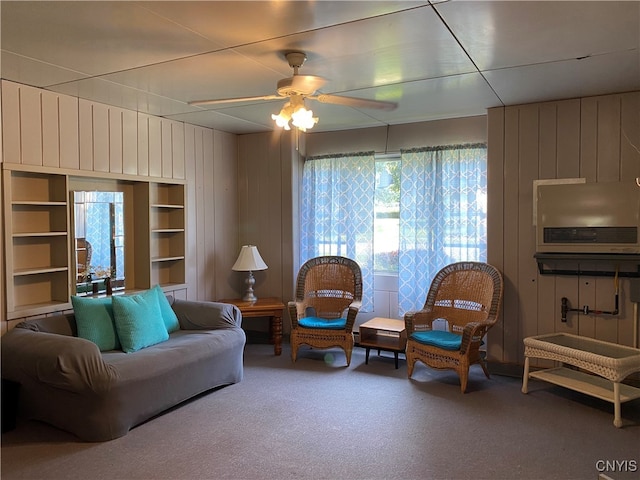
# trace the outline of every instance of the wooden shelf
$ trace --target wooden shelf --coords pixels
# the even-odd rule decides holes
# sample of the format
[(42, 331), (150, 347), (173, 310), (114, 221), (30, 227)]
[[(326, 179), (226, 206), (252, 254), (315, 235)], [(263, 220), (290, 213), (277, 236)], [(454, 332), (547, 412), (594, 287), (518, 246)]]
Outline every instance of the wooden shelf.
[(170, 257), (154, 257), (150, 260), (153, 262), (162, 262), (180, 260), (184, 260), (185, 256), (174, 256)]
[(68, 202), (53, 201), (49, 201), (45, 202), (41, 201), (13, 201), (11, 206), (66, 206)]
[(154, 208), (177, 209), (184, 209), (184, 205), (170, 204), (151, 204), (151, 207)]
[(50, 237), (59, 236), (66, 237), (68, 232), (64, 231), (57, 232), (51, 231), (41, 231), (43, 232), (20, 233), (16, 233), (12, 234), (12, 238), (23, 238), (46, 237)]
[(32, 275), (46, 273), (57, 272), (68, 271), (68, 266), (62, 266), (60, 267), (47, 267), (28, 269), (20, 269), (14, 270), (13, 276), (19, 276)]
[(151, 232), (154, 233), (174, 233), (183, 232), (186, 230), (183, 228), (160, 228), (156, 229), (152, 229)]

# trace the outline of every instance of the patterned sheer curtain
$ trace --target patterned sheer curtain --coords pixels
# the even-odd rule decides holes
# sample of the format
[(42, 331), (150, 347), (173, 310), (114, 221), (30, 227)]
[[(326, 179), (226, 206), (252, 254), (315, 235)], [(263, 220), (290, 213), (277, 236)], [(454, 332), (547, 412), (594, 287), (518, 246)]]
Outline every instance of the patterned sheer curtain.
[(363, 300), (362, 311), (371, 311), (373, 307), (373, 247), (372, 243), (374, 219), (375, 159), (373, 152), (353, 154), (339, 154), (308, 158), (304, 164), (303, 175), (301, 221), (301, 263), (318, 256), (331, 255), (338, 255), (354, 259), (361, 267), (363, 278)]
[(399, 314), (422, 308), (432, 279), (443, 266), (458, 261), (486, 261), (487, 255), (486, 213), (487, 179), (486, 145), (482, 144), (463, 145), (401, 150), (400, 238), (399, 255)]

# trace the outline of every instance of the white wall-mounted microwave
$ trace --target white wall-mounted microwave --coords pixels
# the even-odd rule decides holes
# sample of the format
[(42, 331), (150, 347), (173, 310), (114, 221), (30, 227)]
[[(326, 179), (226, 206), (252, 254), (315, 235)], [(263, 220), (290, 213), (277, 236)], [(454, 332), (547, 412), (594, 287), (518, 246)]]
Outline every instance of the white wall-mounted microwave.
[(536, 196), (536, 242), (537, 252), (552, 253), (640, 254), (640, 186), (635, 178), (627, 181), (538, 185)]

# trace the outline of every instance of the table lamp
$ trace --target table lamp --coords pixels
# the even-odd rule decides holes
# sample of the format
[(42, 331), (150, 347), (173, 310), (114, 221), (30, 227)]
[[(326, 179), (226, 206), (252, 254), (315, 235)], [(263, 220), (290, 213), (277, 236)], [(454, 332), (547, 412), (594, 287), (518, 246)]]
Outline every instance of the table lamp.
[(247, 288), (242, 301), (255, 302), (258, 298), (254, 295), (253, 286), (255, 283), (255, 279), (252, 272), (267, 269), (268, 267), (261, 257), (256, 246), (250, 245), (244, 245), (241, 249), (240, 253), (232, 268), (233, 271), (249, 272), (245, 281)]

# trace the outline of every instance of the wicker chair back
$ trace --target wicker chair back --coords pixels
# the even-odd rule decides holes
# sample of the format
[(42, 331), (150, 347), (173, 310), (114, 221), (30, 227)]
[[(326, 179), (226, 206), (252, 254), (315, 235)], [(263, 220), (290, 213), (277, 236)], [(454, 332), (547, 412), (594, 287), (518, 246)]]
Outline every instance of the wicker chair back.
[(341, 318), (345, 311), (354, 300), (361, 300), (362, 293), (361, 282), (361, 275), (359, 267), (353, 260), (341, 257), (320, 257), (320, 259), (314, 259), (308, 267), (301, 269), (301, 290), (298, 299), (304, 304), (305, 308), (311, 308), (318, 317), (330, 319)]
[[(349, 365), (353, 346), (353, 328), (362, 298), (362, 276), (360, 267), (354, 260), (339, 256), (324, 256), (311, 259), (304, 263), (297, 276), (295, 301), (289, 302), (288, 306), (291, 320), (291, 338), (292, 359), (295, 363), (299, 346), (304, 344), (319, 349), (334, 347), (339, 347), (344, 350), (347, 358), (347, 365)], [(300, 326), (297, 320), (310, 316), (334, 320), (332, 319), (346, 318), (345, 329), (305, 328)]]
[(433, 319), (445, 319), (449, 330), (461, 334), (465, 326), (471, 322), (485, 322), (496, 323), (502, 294), (502, 278), (495, 268), (487, 264), (474, 262), (460, 262), (445, 267), (438, 273), (431, 284), (423, 310), (431, 312), (430, 316), (425, 318), (424, 324), (430, 324)]
[[(460, 378), (462, 393), (466, 391), (469, 367), (476, 363), (480, 364), (488, 379), (489, 374), (481, 347), (483, 338), (491, 327), (497, 322), (503, 294), (503, 279), (501, 274), (494, 266), (480, 262), (458, 262), (447, 266), (440, 270), (433, 279), (423, 308), (419, 311), (407, 312), (404, 316), (407, 339), (406, 353), (408, 372), (408, 378), (412, 376), (415, 364), (418, 360), (432, 368), (456, 370)], [(418, 338), (419, 333), (443, 329), (439, 322), (444, 322), (448, 331), (460, 336), (459, 348), (453, 351), (449, 345), (428, 344)], [(429, 333), (430, 338), (436, 338)]]

